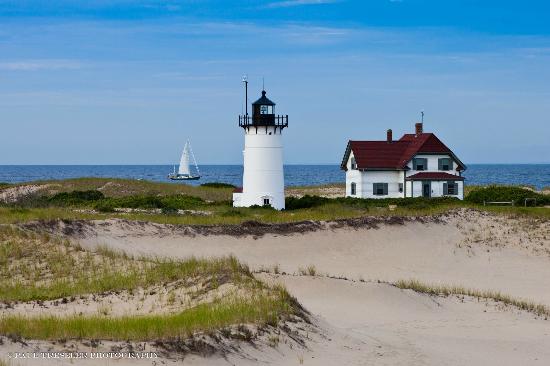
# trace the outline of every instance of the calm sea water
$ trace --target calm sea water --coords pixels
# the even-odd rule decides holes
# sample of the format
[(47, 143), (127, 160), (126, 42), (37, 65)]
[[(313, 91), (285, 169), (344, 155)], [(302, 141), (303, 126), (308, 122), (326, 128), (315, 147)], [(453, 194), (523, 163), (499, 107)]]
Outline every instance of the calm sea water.
[[(172, 171), (172, 166), (168, 165), (60, 165), (53, 166), (41, 165), (36, 166), (26, 165), (18, 165), (0, 166), (0, 182), (18, 183), (39, 180), (62, 179), (82, 177), (110, 177), (172, 182), (165, 177)], [(515, 165), (471, 164), (464, 174), (467, 184), (474, 185), (499, 184), (520, 184), (531, 185), (537, 188), (550, 187), (550, 164), (527, 164)], [(287, 186), (306, 185), (313, 185), (329, 183), (340, 183), (345, 181), (344, 172), (336, 165), (286, 165), (285, 170), (285, 182)], [(242, 182), (242, 165), (201, 165), (200, 169), (202, 176), (201, 180), (187, 183), (196, 185), (207, 182), (223, 182), (240, 186)], [(180, 181), (173, 184), (182, 184)]]

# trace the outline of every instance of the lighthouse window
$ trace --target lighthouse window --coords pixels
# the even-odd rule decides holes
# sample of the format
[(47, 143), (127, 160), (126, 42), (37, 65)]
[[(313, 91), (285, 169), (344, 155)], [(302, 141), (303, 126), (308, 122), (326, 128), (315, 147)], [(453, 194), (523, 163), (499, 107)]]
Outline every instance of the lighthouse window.
[(270, 205), (270, 199), (268, 198), (264, 198), (263, 200), (263, 204), (264, 206), (269, 205)]
[(351, 185), (351, 195), (356, 195), (356, 183), (352, 182)]
[(265, 105), (261, 105), (260, 108), (260, 114), (274, 114), (274, 108), (273, 106)]

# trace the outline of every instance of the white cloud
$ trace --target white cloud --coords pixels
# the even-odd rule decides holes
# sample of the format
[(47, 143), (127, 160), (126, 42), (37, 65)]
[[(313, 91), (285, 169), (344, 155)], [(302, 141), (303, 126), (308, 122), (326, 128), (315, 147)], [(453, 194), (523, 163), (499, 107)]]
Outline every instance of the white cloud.
[(268, 7), (274, 8), (281, 7), (289, 7), (307, 5), (312, 5), (325, 4), (334, 3), (338, 1), (339, 0), (286, 0), (284, 1), (279, 1), (268, 4)]
[(78, 69), (82, 68), (83, 64), (77, 61), (71, 60), (20, 60), (18, 61), (0, 62), (0, 70), (15, 71), (27, 71), (50, 70), (57, 70)]

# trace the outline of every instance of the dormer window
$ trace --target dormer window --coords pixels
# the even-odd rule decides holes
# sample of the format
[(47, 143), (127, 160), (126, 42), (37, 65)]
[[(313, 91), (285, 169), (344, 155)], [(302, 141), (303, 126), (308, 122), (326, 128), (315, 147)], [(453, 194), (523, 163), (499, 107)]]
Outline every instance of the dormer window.
[(442, 158), (438, 159), (438, 161), (439, 166), (438, 169), (443, 171), (447, 171), (452, 170), (452, 160), (449, 158)]
[(428, 169), (427, 164), (427, 159), (425, 158), (414, 158), (413, 161), (413, 170), (422, 171), (426, 170)]

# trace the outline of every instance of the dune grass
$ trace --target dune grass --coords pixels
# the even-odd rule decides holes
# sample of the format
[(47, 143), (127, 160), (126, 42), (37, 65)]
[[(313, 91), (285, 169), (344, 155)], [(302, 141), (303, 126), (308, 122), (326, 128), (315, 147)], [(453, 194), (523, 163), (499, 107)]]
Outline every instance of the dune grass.
[[(278, 211), (262, 208), (231, 208), (231, 188), (195, 187), (181, 184), (161, 183), (120, 179), (92, 178), (81, 178), (60, 181), (34, 182), (28, 184), (45, 184), (48, 189), (41, 191), (40, 196), (29, 196), (16, 203), (0, 205), (0, 224), (4, 224), (61, 219), (70, 220), (87, 220), (113, 218), (119, 218), (137, 221), (146, 221), (164, 224), (203, 225), (234, 225), (249, 221), (272, 223), (297, 222), (306, 220), (323, 221), (369, 216), (425, 216), (436, 215), (461, 207), (478, 209), (498, 214), (530, 216), (550, 218), (550, 209), (543, 207), (513, 207), (481, 206), (475, 203), (449, 199), (425, 199), (421, 198), (370, 200), (343, 198), (332, 199), (309, 196), (298, 198), (288, 197), (288, 210)], [(104, 197), (94, 201), (76, 201), (70, 198), (76, 193), (96, 192)], [(292, 187), (291, 190), (302, 190), (306, 193), (326, 187), (338, 187), (339, 185), (308, 187)], [(118, 208), (127, 209), (128, 212), (116, 212)], [(391, 211), (389, 205), (397, 206)], [(190, 211), (182, 214), (181, 210)], [(74, 192), (68, 194), (58, 192)]]
[(181, 280), (187, 280), (199, 277), (210, 277), (216, 280), (231, 281), (237, 283), (251, 280), (250, 271), (233, 257), (225, 257), (214, 259), (201, 259), (191, 258), (181, 261), (165, 259), (131, 258), (123, 254), (100, 248), (94, 252), (86, 251), (65, 241), (50, 236), (33, 233), (10, 227), (0, 227), (0, 301), (25, 301), (58, 299), (92, 293), (103, 293), (111, 291), (128, 290)]
[(0, 334), (16, 334), (27, 339), (53, 340), (60, 339), (97, 339), (119, 341), (143, 341), (174, 338), (186, 338), (197, 332), (208, 332), (237, 324), (276, 325), (280, 317), (293, 312), (291, 298), (284, 289), (279, 289), (272, 294), (259, 293), (249, 297), (218, 300), (212, 303), (202, 304), (176, 314), (140, 316), (128, 316), (113, 318), (101, 316), (71, 316), (62, 318), (54, 316), (37, 317), (19, 316), (8, 316), (0, 318)]
[(515, 307), (519, 309), (533, 313), (537, 315), (546, 317), (550, 316), (550, 308), (545, 305), (535, 303), (527, 300), (515, 298), (497, 291), (485, 290), (479, 290), (471, 289), (460, 286), (432, 285), (424, 283), (414, 279), (409, 280), (400, 280), (393, 284), (398, 288), (403, 289), (409, 289), (419, 293), (423, 293), (435, 296), (446, 296), (457, 295), (468, 296), (480, 299), (486, 299), (491, 300)]
[(29, 209), (23, 208), (0, 207), (0, 224), (10, 224), (34, 221), (67, 220), (102, 220), (110, 218), (115, 218), (164, 224), (185, 225), (233, 225), (240, 224), (246, 221), (256, 221), (268, 223), (282, 223), (306, 221), (326, 221), (369, 216), (396, 216), (407, 217), (430, 216), (442, 214), (456, 208), (471, 208), (500, 215), (536, 217), (550, 220), (550, 209), (543, 207), (527, 207), (481, 206), (465, 203), (441, 205), (419, 208), (398, 207), (392, 210), (385, 206), (365, 208), (350, 207), (339, 203), (328, 203), (318, 207), (301, 209), (290, 211), (278, 211), (259, 208), (234, 208), (227, 205), (211, 205), (202, 209), (209, 214), (202, 215), (184, 214), (133, 212), (128, 213), (114, 212), (100, 212), (58, 207), (36, 208)]
[(155, 196), (174, 195), (180, 194), (189, 195), (212, 201), (226, 201), (231, 199), (232, 187), (226, 187), (192, 186), (187, 184), (163, 182), (155, 182), (144, 180), (140, 180), (113, 178), (98, 178), (90, 177), (88, 178), (79, 178), (59, 180), (46, 180), (36, 181), (20, 184), (21, 185), (47, 185), (45, 192), (51, 195), (61, 192), (99, 190), (107, 197), (123, 197), (135, 195), (151, 195)]
[(214, 259), (196, 259), (176, 260), (149, 258), (136, 258), (102, 247), (92, 251), (87, 251), (64, 240), (45, 234), (30, 232), (10, 226), (0, 226), (0, 301), (5, 303), (53, 300), (68, 298), (69, 302), (79, 295), (94, 295), (148, 288), (170, 284), (186, 287), (204, 283), (208, 284), (206, 291), (210, 291), (225, 283), (230, 283), (237, 289), (221, 298), (214, 295), (213, 300), (175, 313), (110, 317), (106, 314), (57, 316), (49, 315), (5, 315), (0, 318), (0, 335), (12, 334), (29, 339), (96, 339), (141, 341), (189, 336), (198, 331), (211, 331), (236, 324), (268, 324), (275, 325), (280, 317), (291, 314), (297, 309), (295, 301), (282, 287), (270, 287), (255, 279), (247, 267), (231, 256)]

